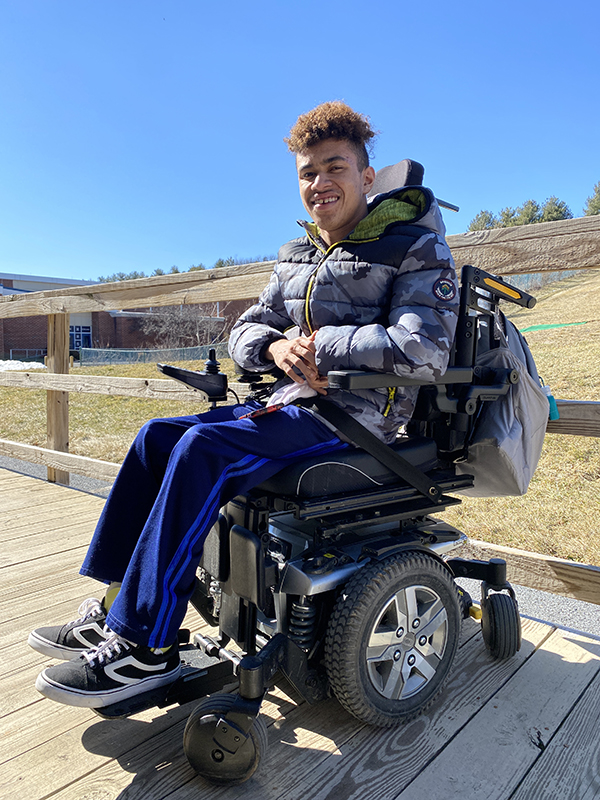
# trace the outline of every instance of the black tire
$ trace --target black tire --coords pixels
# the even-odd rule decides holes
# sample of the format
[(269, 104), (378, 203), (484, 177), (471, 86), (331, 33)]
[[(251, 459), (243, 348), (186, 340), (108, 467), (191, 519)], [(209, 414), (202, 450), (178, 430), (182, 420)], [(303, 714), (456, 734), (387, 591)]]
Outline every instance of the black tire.
[(482, 602), (481, 608), (482, 612), (482, 630), (485, 646), (494, 659), (501, 660), (512, 658), (520, 648), (522, 636), (521, 622), (516, 601), (510, 595), (502, 593), (491, 593)]
[(227, 713), (235, 701), (235, 695), (225, 694), (214, 694), (203, 699), (189, 717), (184, 731), (183, 746), (185, 754), (194, 770), (208, 781), (217, 784), (240, 784), (249, 779), (256, 771), (267, 749), (268, 739), (266, 723), (258, 716), (252, 726), (247, 739), (234, 754), (225, 752), (219, 748), (213, 740), (215, 726), (219, 718)]
[(361, 721), (381, 727), (389, 727), (412, 719), (428, 708), (442, 690), (449, 673), (459, 642), (462, 612), (457, 588), (448, 569), (433, 557), (425, 553), (410, 551), (392, 556), (380, 562), (363, 567), (349, 580), (329, 619), (325, 651), (325, 663), (331, 687), (342, 706)]

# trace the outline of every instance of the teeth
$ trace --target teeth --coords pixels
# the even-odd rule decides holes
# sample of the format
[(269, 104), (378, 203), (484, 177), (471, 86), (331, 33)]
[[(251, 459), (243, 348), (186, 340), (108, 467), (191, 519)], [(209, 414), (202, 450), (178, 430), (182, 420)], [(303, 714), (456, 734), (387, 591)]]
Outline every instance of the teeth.
[(315, 202), (318, 204), (325, 204), (334, 202), (338, 199), (336, 198), (327, 198), (323, 200), (316, 200)]

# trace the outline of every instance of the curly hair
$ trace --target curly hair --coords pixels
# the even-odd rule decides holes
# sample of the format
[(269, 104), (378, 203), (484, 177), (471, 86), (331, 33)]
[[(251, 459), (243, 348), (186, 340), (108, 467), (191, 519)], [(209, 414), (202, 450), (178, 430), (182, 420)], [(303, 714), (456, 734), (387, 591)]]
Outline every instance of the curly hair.
[(332, 138), (348, 141), (355, 149), (358, 159), (358, 165), (361, 170), (369, 166), (369, 153), (367, 147), (371, 150), (371, 140), (376, 136), (376, 132), (372, 130), (369, 118), (356, 112), (346, 104), (340, 101), (329, 101), (321, 104), (305, 114), (300, 115), (291, 130), (289, 137), (284, 139), (290, 151), (296, 154), (324, 140)]

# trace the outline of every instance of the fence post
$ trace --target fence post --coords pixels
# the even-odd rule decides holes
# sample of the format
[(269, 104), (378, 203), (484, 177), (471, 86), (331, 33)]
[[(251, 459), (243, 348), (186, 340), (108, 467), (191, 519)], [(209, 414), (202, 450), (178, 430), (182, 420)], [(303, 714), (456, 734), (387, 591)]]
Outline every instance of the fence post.
[[(63, 452), (68, 452), (69, 442), (68, 391), (47, 390), (47, 448)], [(48, 372), (56, 374), (67, 374), (69, 370), (69, 314), (54, 314), (48, 316), (48, 334), (47, 339), (48, 365)], [(49, 467), (47, 471), (48, 481), (69, 485), (69, 472)]]

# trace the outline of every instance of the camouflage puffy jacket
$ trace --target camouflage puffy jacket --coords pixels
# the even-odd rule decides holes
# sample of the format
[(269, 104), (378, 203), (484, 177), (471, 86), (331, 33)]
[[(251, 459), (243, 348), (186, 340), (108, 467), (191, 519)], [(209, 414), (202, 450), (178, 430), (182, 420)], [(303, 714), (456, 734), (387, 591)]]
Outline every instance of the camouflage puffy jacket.
[[(369, 213), (344, 240), (327, 247), (314, 223), (301, 223), (307, 234), (282, 246), (272, 278), (255, 305), (243, 314), (234, 327), (230, 338), (230, 356), (245, 369), (262, 372), (273, 365), (262, 356), (267, 344), (284, 336), (286, 330), (297, 325), (305, 336), (316, 330), (316, 362), (321, 374), (336, 369), (381, 371), (431, 380), (441, 376), (447, 367), (456, 324), (458, 290), (452, 255), (443, 237), (445, 229), (438, 206), (430, 190), (420, 187), (405, 187), (369, 200)], [(351, 414), (385, 442), (392, 442), (398, 429), (412, 414), (417, 391), (415, 387), (358, 391), (328, 390), (327, 398)]]

